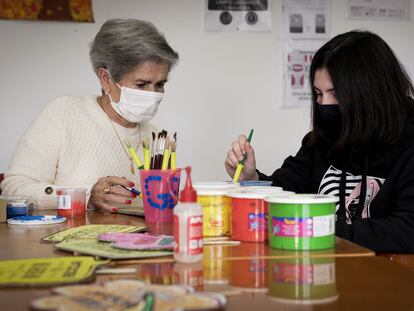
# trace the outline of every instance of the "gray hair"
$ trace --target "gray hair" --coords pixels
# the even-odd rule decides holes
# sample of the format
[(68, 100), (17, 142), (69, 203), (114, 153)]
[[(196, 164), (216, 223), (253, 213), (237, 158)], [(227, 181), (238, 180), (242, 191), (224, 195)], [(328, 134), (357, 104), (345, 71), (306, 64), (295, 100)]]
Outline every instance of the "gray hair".
[(163, 35), (158, 31), (154, 25), (148, 22), (134, 19), (110, 19), (103, 24), (90, 46), (90, 59), (95, 73), (102, 67), (108, 69), (115, 80), (119, 82), (124, 75), (147, 61), (151, 61), (164, 62), (169, 64), (170, 69), (177, 63), (179, 56), (169, 45)]

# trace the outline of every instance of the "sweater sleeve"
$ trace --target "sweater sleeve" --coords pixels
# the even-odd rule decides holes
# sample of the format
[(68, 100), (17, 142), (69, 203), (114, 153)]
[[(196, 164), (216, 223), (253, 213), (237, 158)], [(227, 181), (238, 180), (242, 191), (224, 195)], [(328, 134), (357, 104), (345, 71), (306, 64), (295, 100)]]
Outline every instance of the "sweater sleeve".
[(303, 138), (301, 147), (295, 156), (290, 156), (286, 158), (281, 168), (277, 169), (272, 175), (268, 176), (258, 171), (260, 181), (261, 180), (267, 180), (272, 181), (272, 185), (281, 187), (285, 190), (300, 193), (309, 193), (312, 191), (311, 186), (312, 162), (312, 150), (309, 146), (309, 141), (310, 135), (308, 134)]
[(57, 99), (48, 105), (36, 120), (32, 124), (19, 141), (11, 161), (8, 172), (5, 174), (5, 178), (1, 185), (3, 194), (8, 195), (23, 195), (28, 196), (35, 206), (35, 208), (46, 209), (56, 209), (56, 195), (46, 195), (45, 190), (48, 186), (54, 185), (58, 162), (63, 133), (62, 118), (62, 106), (60, 100)]
[[(376, 252), (389, 252), (410, 253), (414, 253), (414, 154), (407, 156), (402, 156), (396, 165), (396, 167), (390, 175), (376, 198), (382, 206), (375, 206), (387, 211), (386, 216), (375, 218), (366, 218), (352, 221), (352, 224), (346, 224), (345, 221), (337, 221), (336, 226), (336, 235), (349, 240), (366, 247)], [(380, 199), (381, 191), (385, 192)]]

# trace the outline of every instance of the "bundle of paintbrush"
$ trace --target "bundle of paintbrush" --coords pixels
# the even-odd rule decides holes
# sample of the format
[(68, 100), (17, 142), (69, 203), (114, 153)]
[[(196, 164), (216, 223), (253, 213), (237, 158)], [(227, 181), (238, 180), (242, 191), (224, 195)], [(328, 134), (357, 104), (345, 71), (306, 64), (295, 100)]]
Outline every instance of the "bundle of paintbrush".
[(163, 130), (156, 135), (155, 132), (152, 132), (152, 139), (150, 144), (149, 138), (143, 139), (144, 159), (144, 169), (160, 169), (164, 170), (169, 169), (176, 169), (176, 149), (177, 133), (174, 134), (172, 139), (168, 134), (167, 130)]

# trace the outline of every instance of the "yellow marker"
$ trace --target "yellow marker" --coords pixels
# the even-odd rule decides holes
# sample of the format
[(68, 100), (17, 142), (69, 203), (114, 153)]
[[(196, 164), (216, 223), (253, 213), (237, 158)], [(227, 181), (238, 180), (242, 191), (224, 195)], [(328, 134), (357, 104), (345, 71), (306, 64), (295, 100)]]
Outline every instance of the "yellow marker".
[(150, 150), (147, 148), (145, 148), (144, 151), (144, 169), (148, 170), (149, 168), (150, 170)]
[(176, 169), (176, 152), (171, 152), (171, 169)]
[[(233, 182), (236, 183), (237, 183), (242, 171), (244, 167), (244, 161), (245, 161), (247, 157), (247, 152), (245, 155), (244, 153), (243, 159), (238, 162), (240, 163), (237, 164), (235, 173), (233, 178)], [(253, 132), (255, 130), (251, 129), (247, 139), (247, 142), (251, 143), (250, 142), (252, 138)]]
[(239, 163), (238, 163), (236, 167), (236, 170), (233, 178), (233, 182), (236, 183), (237, 183), (242, 171), (244, 167), (244, 165)]

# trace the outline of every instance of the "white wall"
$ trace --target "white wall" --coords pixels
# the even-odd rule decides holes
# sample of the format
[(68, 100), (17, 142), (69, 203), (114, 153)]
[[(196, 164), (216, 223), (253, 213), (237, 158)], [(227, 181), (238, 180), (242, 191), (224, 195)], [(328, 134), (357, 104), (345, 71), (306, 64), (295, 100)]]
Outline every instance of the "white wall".
[[(272, 31), (264, 33), (220, 33), (204, 32), (203, 25), (204, 0), (93, 0), (95, 23), (91, 24), (0, 20), (0, 172), (6, 171), (14, 149), (19, 138), (35, 117), (52, 98), (63, 95), (98, 94), (100, 90), (98, 81), (91, 69), (88, 57), (88, 45), (104, 21), (109, 18), (137, 18), (151, 21), (165, 34), (171, 46), (180, 53), (181, 61), (172, 73), (167, 86), (167, 93), (157, 116), (153, 121), (157, 127), (178, 132), (178, 165), (193, 165), (194, 177), (197, 181), (227, 179), (223, 163), (231, 142), (239, 133), (247, 133), (251, 127), (256, 130), (252, 143), (255, 147), (258, 166), (262, 171), (270, 173), (279, 166), (287, 155), (295, 153), (300, 145), (301, 138), (309, 128), (309, 108), (282, 109), (281, 66), (281, 0), (273, 0), (272, 5)], [(345, 20), (344, 0), (333, 0), (333, 35), (357, 28), (363, 28), (377, 32), (390, 44), (408, 66), (408, 71), (414, 74), (414, 44), (413, 35), (414, 25), (413, 16), (409, 22), (368, 22)], [(414, 0), (411, 0), (411, 11), (414, 6)]]

